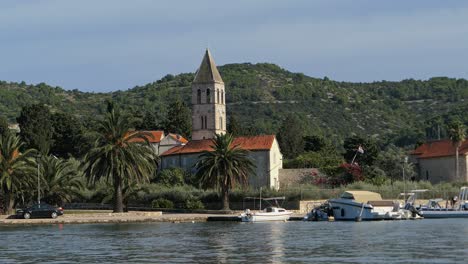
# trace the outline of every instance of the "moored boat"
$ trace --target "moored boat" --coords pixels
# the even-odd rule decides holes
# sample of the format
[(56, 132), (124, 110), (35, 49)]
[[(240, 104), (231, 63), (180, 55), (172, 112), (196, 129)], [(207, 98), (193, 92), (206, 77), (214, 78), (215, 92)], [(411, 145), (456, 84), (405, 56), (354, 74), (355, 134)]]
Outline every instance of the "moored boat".
[[(288, 221), (291, 215), (293, 213), (281, 207), (277, 206), (270, 206), (260, 211), (255, 212), (251, 212), (250, 209), (246, 209), (240, 216), (242, 222), (255, 222), (276, 221)], [(278, 200), (284, 200), (286, 197), (275, 197), (271, 198), (258, 198), (268, 203), (273, 202), (278, 206)], [(261, 209), (261, 202), (260, 207)]]
[(254, 222), (277, 221), (285, 221), (289, 220), (290, 216), (293, 213), (281, 207), (268, 207), (264, 209), (264, 210), (252, 213), (249, 209), (246, 209), (244, 213), (242, 213), (240, 217), (242, 222)]
[(444, 208), (442, 205), (441, 207), (440, 202), (444, 201), (442, 198), (430, 199), (427, 204), (418, 206), (415, 205), (415, 201), (417, 200), (417, 195), (422, 192), (414, 192), (412, 196), (409, 197), (406, 203), (405, 207), (414, 206), (424, 218), (468, 218), (468, 187), (461, 187), (458, 197), (454, 197), (457, 199), (453, 199), (453, 204), (449, 207), (447, 203)]
[(400, 208), (400, 204), (398, 202), (390, 200), (383, 200), (380, 194), (378, 193), (367, 191), (347, 191), (342, 194), (340, 198), (330, 199), (327, 201), (331, 209), (332, 215), (335, 220), (347, 220), (362, 221), (377, 220), (396, 220), (417, 219), (421, 218), (416, 211)]

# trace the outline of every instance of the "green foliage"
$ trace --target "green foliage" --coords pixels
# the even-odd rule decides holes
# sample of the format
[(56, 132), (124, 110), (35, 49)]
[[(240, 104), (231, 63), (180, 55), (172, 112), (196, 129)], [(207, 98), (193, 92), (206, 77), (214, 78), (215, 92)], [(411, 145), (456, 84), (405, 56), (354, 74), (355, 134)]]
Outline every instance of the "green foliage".
[(43, 179), (43, 184), (41, 184), (41, 188), (43, 200), (49, 204), (62, 206), (66, 202), (71, 202), (74, 198), (79, 197), (79, 193), (84, 187), (84, 183), (82, 180), (81, 173), (79, 169), (79, 162), (75, 160), (65, 160), (59, 159), (53, 156), (43, 156), (40, 160), (41, 175)]
[(90, 183), (95, 183), (103, 179), (113, 183), (114, 187), (114, 212), (123, 212), (123, 196), (122, 192), (124, 186), (130, 186), (135, 183), (146, 182), (153, 173), (156, 166), (156, 158), (154, 152), (148, 144), (146, 145), (133, 141), (137, 139), (145, 141), (147, 134), (140, 132), (131, 132), (131, 124), (133, 123), (129, 116), (122, 113), (119, 109), (115, 109), (113, 103), (108, 103), (108, 109), (104, 120), (100, 121), (98, 126), (97, 137), (93, 148), (86, 155), (83, 170)]
[(174, 208), (174, 203), (171, 201), (164, 198), (159, 198), (152, 201), (152, 208)]
[(223, 202), (223, 210), (229, 210), (229, 191), (237, 185), (237, 184), (246, 185), (248, 177), (248, 175), (254, 173), (254, 165), (246, 150), (241, 149), (237, 146), (232, 146), (233, 139), (232, 135), (228, 134), (221, 135), (217, 134), (214, 140), (213, 151), (204, 151), (199, 157), (199, 159), (195, 165), (197, 171), (196, 175), (200, 180), (202, 187), (206, 189), (211, 188), (220, 190)]
[(156, 177), (156, 183), (158, 183), (167, 186), (177, 186), (184, 185), (185, 183), (185, 179), (189, 177), (189, 175), (186, 171), (181, 168), (168, 168), (170, 169), (165, 169), (160, 172)]
[(20, 140), (20, 138), (12, 133), (8, 133), (0, 136), (0, 193), (3, 194), (3, 207), (6, 213), (11, 212), (15, 201), (24, 201), (31, 189), (34, 179), (31, 177), (34, 173), (35, 166), (33, 157), (35, 153), (30, 149), (25, 150), (21, 154), (20, 150), (23, 144)]
[(235, 137), (237, 136), (244, 135), (243, 129), (242, 128), (239, 123), (237, 119), (234, 115), (230, 115), (229, 118), (229, 120), (227, 124), (227, 132), (231, 134)]
[(186, 200), (185, 203), (185, 209), (204, 209), (204, 205), (203, 204), (199, 199), (195, 198), (192, 197), (192, 198)]
[(51, 117), (51, 123), (53, 128), (53, 132), (52, 137), (53, 143), (51, 148), (51, 152), (56, 156), (64, 158), (71, 156), (75, 157), (79, 156), (80, 147), (83, 141), (84, 141), (83, 128), (80, 121), (71, 114), (63, 113), (54, 113)]
[(343, 162), (343, 158), (335, 151), (331, 149), (326, 149), (328, 150), (324, 150), (316, 152), (306, 152), (291, 160), (285, 160), (283, 166), (285, 168), (322, 168), (329, 167), (338, 166)]
[(302, 124), (303, 123), (297, 115), (291, 114), (284, 119), (282, 124), (277, 134), (278, 140), (280, 147), (281, 151), (285, 158), (293, 158), (297, 156), (304, 151), (304, 141), (303, 137), (304, 131)]
[[(349, 162), (351, 162), (355, 156), (354, 162), (362, 165), (366, 165), (371, 166), (374, 162), (379, 152), (379, 148), (374, 140), (366, 138), (367, 139), (357, 136), (353, 136), (345, 139), (343, 146), (345, 150), (344, 158)], [(363, 149), (364, 153), (360, 153), (356, 150), (358, 150), (359, 146)]]
[[(458, 116), (463, 124), (468, 124), (468, 102), (463, 98), (468, 98), (468, 81), (464, 79), (437, 77), (425, 81), (409, 79), (398, 82), (383, 81), (368, 83), (337, 82), (326, 78), (321, 79), (290, 72), (273, 64), (263, 63), (255, 64), (245, 63), (241, 64), (230, 64), (218, 67), (226, 85), (227, 113), (236, 116), (245, 134), (268, 134), (278, 132), (282, 121), (289, 113), (296, 113), (303, 118), (303, 123), (308, 125), (305, 129), (305, 136), (319, 131), (333, 142), (337, 147), (341, 147), (345, 138), (353, 134), (374, 138), (385, 145), (389, 142), (401, 147), (412, 147), (419, 141), (437, 138), (439, 129), (431, 120), (440, 119), (439, 127), (443, 139), (446, 134), (445, 127), (453, 117)], [(168, 75), (158, 81), (124, 91), (118, 91), (110, 93), (86, 93), (75, 90), (68, 91), (58, 87), (52, 87), (45, 84), (29, 85), (23, 82), (19, 83), (0, 82), (0, 112), (10, 120), (14, 120), (19, 114), (25, 104), (45, 104), (53, 112), (71, 113), (88, 125), (87, 116), (102, 117), (105, 113), (104, 101), (112, 99), (131, 112), (141, 112), (144, 120), (147, 110), (157, 117), (148, 117), (143, 129), (161, 129), (168, 109), (168, 102), (172, 102), (174, 98), (181, 98), (186, 104), (190, 104), (190, 85), (195, 75), (191, 72), (177, 75)]]
[(168, 112), (165, 127), (165, 131), (172, 133), (176, 133), (188, 138), (191, 136), (191, 131), (192, 127), (191, 120), (191, 111), (183, 101), (177, 99), (174, 103), (170, 104), (168, 108)]
[(8, 133), (9, 133), (8, 121), (5, 117), (1, 116), (0, 117), (0, 137), (5, 134)]
[(52, 145), (53, 128), (51, 124), (52, 123), (51, 114), (49, 110), (45, 105), (41, 104), (34, 104), (36, 105), (25, 106), (21, 111), (20, 115), (17, 119), (21, 130), (20, 135), (24, 142), (26, 148), (33, 148), (39, 150), (43, 155), (47, 155)]

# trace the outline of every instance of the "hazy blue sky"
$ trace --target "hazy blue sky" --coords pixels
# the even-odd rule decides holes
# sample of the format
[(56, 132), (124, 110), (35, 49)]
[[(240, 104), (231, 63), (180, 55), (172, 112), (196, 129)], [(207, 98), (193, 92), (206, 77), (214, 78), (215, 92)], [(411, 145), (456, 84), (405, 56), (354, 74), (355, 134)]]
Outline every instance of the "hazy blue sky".
[(271, 62), (291, 71), (317, 77), (327, 76), (332, 79), (347, 81), (398, 80), (407, 78), (426, 79), (435, 76), (447, 76), (468, 79), (468, 1), (394, 0), (347, 0), (262, 1), (246, 0), (214, 1), (90, 0), (69, 1), (63, 0), (0, 0), (0, 80), (34, 83), (43, 82), (68, 89), (78, 89), (84, 91), (107, 91), (130, 88), (157, 80), (169, 73), (194, 72), (199, 65), (205, 48), (210, 48), (217, 64), (252, 62)]

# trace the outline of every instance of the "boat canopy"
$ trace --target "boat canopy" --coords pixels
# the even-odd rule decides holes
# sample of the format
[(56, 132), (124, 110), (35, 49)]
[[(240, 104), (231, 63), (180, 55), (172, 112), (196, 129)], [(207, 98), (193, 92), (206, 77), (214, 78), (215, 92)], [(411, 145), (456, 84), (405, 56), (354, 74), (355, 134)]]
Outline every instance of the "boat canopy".
[(366, 203), (369, 201), (378, 201), (382, 200), (381, 194), (377, 193), (368, 191), (345, 191), (341, 196), (341, 198), (346, 199), (351, 199), (361, 203)]

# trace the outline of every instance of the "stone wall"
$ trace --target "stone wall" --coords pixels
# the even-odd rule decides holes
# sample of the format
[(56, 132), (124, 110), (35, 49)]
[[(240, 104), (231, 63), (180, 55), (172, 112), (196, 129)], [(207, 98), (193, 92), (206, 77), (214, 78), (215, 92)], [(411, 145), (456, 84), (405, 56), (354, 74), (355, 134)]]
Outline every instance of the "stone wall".
[(312, 183), (312, 180), (315, 175), (319, 175), (319, 173), (317, 169), (313, 168), (303, 168), (299, 169), (280, 169), (279, 172), (279, 180), (281, 188), (285, 188), (292, 185), (296, 185), (308, 183)]

